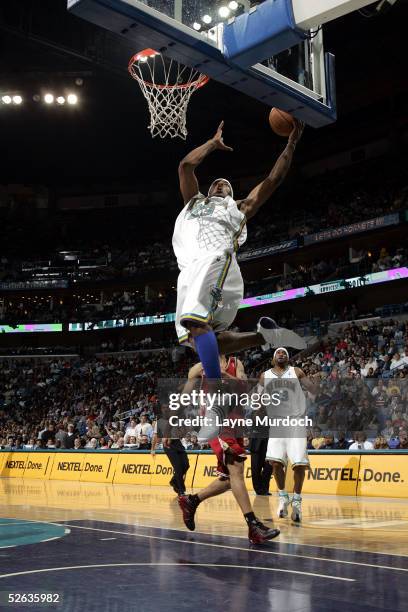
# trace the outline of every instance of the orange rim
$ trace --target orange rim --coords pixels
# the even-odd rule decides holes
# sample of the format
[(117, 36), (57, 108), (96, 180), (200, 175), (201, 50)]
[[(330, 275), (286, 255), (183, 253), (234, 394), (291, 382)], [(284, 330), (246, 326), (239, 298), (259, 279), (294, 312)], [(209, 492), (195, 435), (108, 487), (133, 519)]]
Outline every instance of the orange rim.
[(198, 89), (207, 84), (210, 79), (207, 75), (202, 74), (196, 79), (188, 83), (171, 85), (153, 83), (144, 79), (136, 74), (133, 67), (135, 63), (144, 57), (148, 58), (161, 54), (152, 49), (146, 49), (133, 55), (130, 59), (128, 66), (128, 70), (134, 80), (142, 81), (147, 86), (152, 88), (172, 90), (173, 89), (186, 89), (194, 87)]

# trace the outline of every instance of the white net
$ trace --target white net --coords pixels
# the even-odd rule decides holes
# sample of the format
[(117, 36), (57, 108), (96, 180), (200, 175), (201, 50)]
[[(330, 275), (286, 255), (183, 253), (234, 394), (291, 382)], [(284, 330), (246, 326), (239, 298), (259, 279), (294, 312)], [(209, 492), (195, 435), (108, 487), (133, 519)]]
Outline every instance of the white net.
[(193, 93), (208, 82), (209, 78), (195, 69), (180, 64), (172, 59), (165, 58), (159, 53), (151, 49), (147, 49), (133, 56), (129, 63), (129, 71), (131, 75), (139, 84), (148, 104), (150, 115), (150, 123), (148, 127), (153, 137), (158, 136), (162, 138), (169, 137), (173, 138), (178, 137), (185, 139), (187, 135), (186, 118), (188, 104)]

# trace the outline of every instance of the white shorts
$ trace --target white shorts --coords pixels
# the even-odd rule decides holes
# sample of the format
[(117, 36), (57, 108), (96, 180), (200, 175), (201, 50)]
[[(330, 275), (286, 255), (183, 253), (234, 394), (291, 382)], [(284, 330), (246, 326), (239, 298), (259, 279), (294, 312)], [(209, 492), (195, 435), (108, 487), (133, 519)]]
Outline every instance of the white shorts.
[(223, 254), (213, 254), (208, 257), (193, 262), (181, 271), (178, 278), (177, 291), (176, 329), (178, 337), (180, 343), (189, 344), (189, 332), (183, 324), (187, 321), (208, 323), (214, 331), (222, 331), (226, 329), (233, 323), (243, 296), (243, 280), (235, 254), (227, 253)]
[(266, 460), (273, 461), (277, 461), (282, 463), (286, 466), (289, 459), (293, 467), (294, 465), (309, 465), (309, 462), (307, 450), (307, 441), (305, 437), (299, 438), (289, 438), (270, 438), (268, 441)]

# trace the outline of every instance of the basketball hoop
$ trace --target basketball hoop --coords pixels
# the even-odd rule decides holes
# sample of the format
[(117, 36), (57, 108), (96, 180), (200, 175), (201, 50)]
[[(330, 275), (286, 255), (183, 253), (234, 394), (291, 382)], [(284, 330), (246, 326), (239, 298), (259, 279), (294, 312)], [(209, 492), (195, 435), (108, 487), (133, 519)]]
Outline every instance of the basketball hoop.
[(151, 49), (146, 49), (133, 56), (130, 60), (128, 68), (131, 75), (139, 84), (148, 103), (150, 115), (150, 123), (148, 127), (153, 137), (159, 136), (163, 138), (168, 137), (180, 137), (185, 140), (187, 135), (186, 120), (187, 108), (192, 94), (208, 82), (209, 78), (193, 68), (189, 68), (172, 59), (165, 58), (158, 52)]

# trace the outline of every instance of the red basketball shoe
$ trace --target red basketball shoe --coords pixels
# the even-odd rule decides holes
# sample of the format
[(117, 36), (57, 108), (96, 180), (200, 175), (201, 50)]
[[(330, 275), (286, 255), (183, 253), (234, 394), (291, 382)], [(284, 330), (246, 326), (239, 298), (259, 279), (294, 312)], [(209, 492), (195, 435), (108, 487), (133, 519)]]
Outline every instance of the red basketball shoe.
[(189, 530), (194, 531), (195, 529), (195, 524), (194, 517), (197, 509), (197, 505), (192, 502), (189, 496), (183, 495), (178, 497), (178, 503), (183, 515), (183, 519), (184, 523)]
[(280, 530), (278, 529), (269, 528), (264, 525), (258, 520), (251, 522), (248, 526), (248, 538), (252, 544), (261, 544), (276, 537), (280, 534)]

